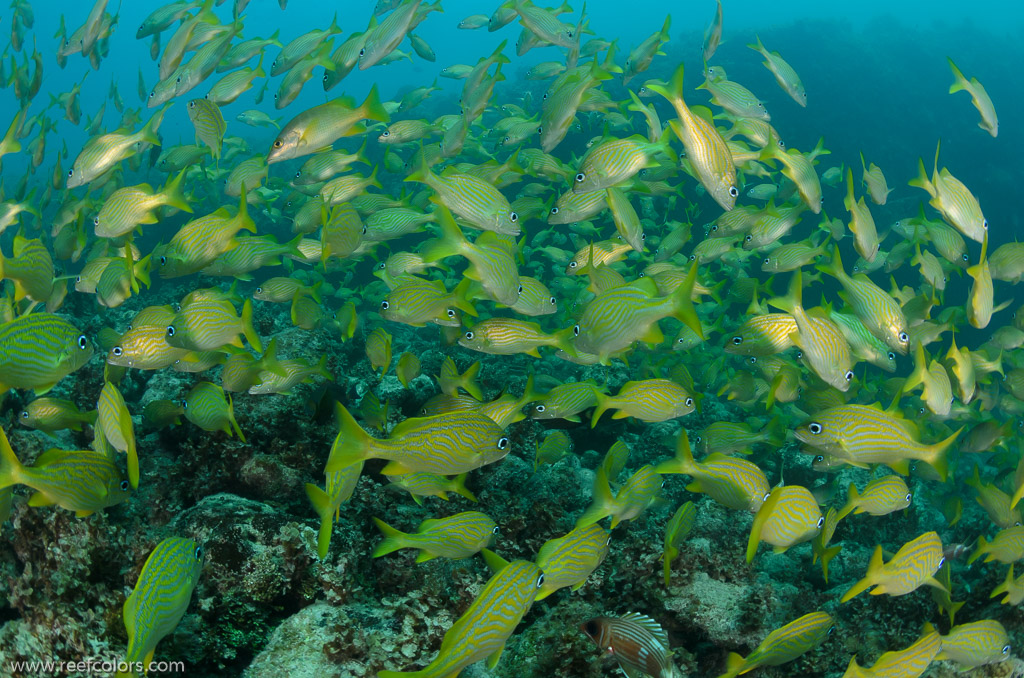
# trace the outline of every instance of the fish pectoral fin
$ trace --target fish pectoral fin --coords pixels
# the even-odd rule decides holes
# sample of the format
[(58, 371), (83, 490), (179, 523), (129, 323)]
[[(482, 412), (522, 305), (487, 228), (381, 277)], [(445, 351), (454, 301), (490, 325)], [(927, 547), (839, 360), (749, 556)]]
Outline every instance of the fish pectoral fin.
[(438, 557), (438, 555), (429, 552), (422, 549), (415, 559), (415, 563), (420, 563), (428, 561)]
[(487, 658), (486, 664), (489, 669), (493, 669), (497, 664), (505, 647), (504, 642), (498, 649)]
[(382, 469), (381, 473), (385, 475), (406, 475), (413, 472), (412, 470), (397, 461), (391, 461)]
[(93, 510), (80, 509), (75, 512), (76, 517), (83, 518), (93, 514)]
[(29, 507), (36, 507), (51, 506), (55, 504), (55, 500), (40, 492), (38, 491), (33, 493), (28, 502)]

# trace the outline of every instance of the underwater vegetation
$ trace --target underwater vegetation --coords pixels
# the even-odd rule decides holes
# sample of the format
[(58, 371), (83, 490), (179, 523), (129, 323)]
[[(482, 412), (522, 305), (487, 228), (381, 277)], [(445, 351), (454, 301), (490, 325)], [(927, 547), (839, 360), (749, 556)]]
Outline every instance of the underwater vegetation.
[[(1014, 294), (1024, 272), (1012, 171), (1000, 169), (1020, 133), (1013, 120), (1003, 128), (981, 78), (1002, 95), (1005, 68), (951, 40), (913, 62), (923, 103), (880, 136), (863, 109), (826, 106), (848, 69), (806, 49), (820, 23), (729, 31), (730, 2), (707, 0), (707, 28), (660, 19), (632, 44), (596, 29), (600, 8), (504, 0), (458, 20), (457, 29), (486, 42), (471, 64), (450, 63), (440, 23), (454, 23), (439, 0), (378, 0), (365, 27), (344, 8), (324, 26), (297, 2), (186, 0), (120, 8), (107, 1), (61, 8), (55, 46), (46, 28), (59, 12), (46, 3), (11, 0), (10, 41), (0, 58), (0, 177), (0, 581), (0, 675), (456, 677), (908, 676), (1023, 676), (1024, 526), (1024, 306)], [(140, 11), (137, 94), (126, 16)], [(394, 83), (399, 61), (432, 74), (424, 81)], [(868, 54), (860, 79), (892, 76)], [(870, 24), (884, 42), (900, 28)]]

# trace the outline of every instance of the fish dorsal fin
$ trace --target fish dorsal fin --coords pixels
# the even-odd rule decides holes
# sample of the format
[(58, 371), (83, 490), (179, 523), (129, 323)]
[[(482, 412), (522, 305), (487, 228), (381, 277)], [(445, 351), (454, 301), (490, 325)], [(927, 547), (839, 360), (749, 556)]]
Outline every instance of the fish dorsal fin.
[(651, 634), (657, 642), (658, 642), (668, 651), (669, 645), (667, 633), (664, 630), (657, 622), (648, 616), (638, 613), (632, 612), (621, 617), (621, 621), (627, 621), (643, 628)]

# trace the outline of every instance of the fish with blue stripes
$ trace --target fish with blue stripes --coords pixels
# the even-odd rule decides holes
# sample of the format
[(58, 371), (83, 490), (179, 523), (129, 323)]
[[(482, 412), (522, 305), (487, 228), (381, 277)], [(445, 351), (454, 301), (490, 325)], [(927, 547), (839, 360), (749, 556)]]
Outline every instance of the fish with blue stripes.
[(925, 533), (903, 545), (888, 562), (883, 562), (883, 550), (880, 544), (876, 547), (868, 566), (866, 575), (847, 591), (839, 601), (843, 604), (871, 587), (871, 595), (887, 594), (893, 596), (905, 595), (924, 585), (942, 588), (942, 584), (933, 577), (945, 560), (942, 543), (937, 533), (933, 531)]
[(693, 528), (696, 517), (696, 508), (692, 501), (687, 501), (679, 507), (667, 523), (665, 533), (663, 555), (662, 554), (665, 586), (669, 587), (672, 561), (678, 556), (680, 544), (688, 537)]
[(182, 402), (186, 419), (202, 429), (209, 432), (222, 431), (230, 436), (233, 431), (244, 444), (246, 440), (235, 418), (232, 399), (224, 393), (222, 386), (206, 381), (199, 381), (189, 392)]
[(491, 544), (499, 529), (494, 520), (479, 511), (468, 511), (445, 518), (424, 520), (414, 533), (403, 533), (377, 518), (373, 518), (374, 522), (385, 537), (374, 549), (372, 556), (376, 558), (404, 548), (419, 549), (416, 559), (417, 563), (423, 562), (440, 557), (452, 559), (462, 559), (470, 557)]
[(946, 635), (940, 635), (942, 649), (936, 657), (937, 661), (946, 660), (954, 662), (962, 670), (968, 670), (1005, 661), (1009, 659), (1012, 648), (1006, 629), (999, 621), (988, 619), (975, 622), (953, 626)]
[(899, 475), (887, 475), (870, 481), (862, 492), (858, 492), (856, 484), (850, 482), (847, 502), (838, 513), (837, 522), (852, 512), (853, 514), (866, 513), (875, 516), (886, 515), (909, 507), (912, 500), (912, 495), (905, 482)]
[(663, 479), (650, 464), (640, 467), (613, 495), (605, 468), (598, 468), (594, 484), (594, 497), (591, 505), (575, 523), (578, 528), (596, 523), (608, 516), (612, 517), (611, 526), (613, 530), (620, 522), (635, 519), (660, 497)]
[(693, 481), (685, 487), (689, 491), (707, 494), (720, 504), (729, 508), (757, 513), (768, 496), (770, 488), (764, 473), (759, 467), (747, 460), (715, 453), (698, 463), (694, 458), (685, 428), (680, 432), (677, 442), (676, 456), (657, 465), (654, 470), (660, 474), (684, 474), (692, 477)]
[(92, 343), (80, 330), (60, 316), (49, 313), (34, 313), (21, 316), (0, 326), (0, 394), (13, 388), (33, 389), (37, 395), (44, 395), (66, 376), (84, 366), (92, 356), (94, 351)]
[(544, 582), (544, 575), (536, 564), (522, 560), (506, 561), (485, 548), (483, 554), (494, 574), (467, 610), (446, 632), (437, 658), (426, 667), (418, 671), (378, 671), (377, 678), (448, 678), (458, 675), (463, 668), (486, 658), (490, 669), (497, 665), (506, 643), (520, 621), (530, 609)]
[(761, 666), (778, 666), (792, 661), (822, 644), (834, 631), (834, 620), (828, 613), (817, 611), (805, 615), (769, 633), (761, 643), (745, 658), (735, 653), (730, 653), (727, 659), (727, 671), (718, 678), (730, 678), (747, 673)]
[(568, 587), (575, 591), (582, 587), (590, 575), (603, 561), (608, 554), (611, 537), (609, 531), (597, 524), (593, 524), (575, 528), (564, 536), (546, 541), (539, 550), (535, 561), (545, 575), (545, 582), (537, 594), (536, 600), (544, 599), (561, 588)]
[(747, 546), (746, 557), (748, 563), (752, 561), (756, 553), (759, 543), (763, 541), (771, 545), (776, 553), (781, 553), (793, 546), (811, 540), (818, 535), (824, 524), (825, 519), (821, 512), (817, 501), (807, 488), (797, 485), (785, 485), (772, 489), (756, 513)]
[(133, 489), (137, 489), (139, 480), (139, 465), (134, 430), (130, 414), (123, 396), (114, 384), (108, 381), (103, 385), (97, 405), (98, 416), (95, 427), (96, 436), (102, 436), (111, 447), (127, 455), (128, 474)]
[(128, 638), (128, 649), (124, 660), (132, 670), (117, 673), (117, 678), (127, 678), (146, 674), (157, 646), (165, 637), (173, 632), (186, 612), (201, 573), (203, 564), (203, 549), (194, 539), (169, 537), (159, 543), (146, 560), (135, 586), (123, 606), (123, 617)]

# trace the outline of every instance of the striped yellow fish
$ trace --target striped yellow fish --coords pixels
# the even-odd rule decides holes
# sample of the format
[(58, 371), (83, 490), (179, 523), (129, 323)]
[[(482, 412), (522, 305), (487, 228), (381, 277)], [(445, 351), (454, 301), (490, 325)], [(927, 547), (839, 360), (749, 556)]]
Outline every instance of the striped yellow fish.
[(535, 562), (544, 574), (544, 583), (536, 595), (536, 600), (544, 599), (556, 591), (567, 586), (575, 591), (582, 587), (588, 577), (601, 563), (607, 555), (611, 534), (597, 523), (584, 527), (576, 528), (564, 536), (546, 541), (540, 548)]
[(818, 611), (807, 614), (769, 633), (756, 649), (745, 658), (735, 653), (730, 653), (727, 659), (727, 671), (718, 678), (730, 678), (747, 673), (761, 666), (778, 666), (792, 661), (822, 644), (831, 634), (834, 629), (833, 618), (826, 613)]
[(679, 506), (666, 525), (662, 559), (663, 565), (665, 586), (669, 587), (672, 561), (679, 555), (679, 546), (689, 535), (693, 527), (696, 517), (696, 507), (690, 500)]
[(981, 120), (977, 125), (982, 129), (988, 132), (992, 137), (996, 137), (998, 133), (998, 119), (993, 104), (984, 87), (976, 78), (967, 79), (951, 59), (946, 57), (954, 77), (954, 82), (949, 89), (949, 95), (961, 91), (965, 91), (969, 93), (972, 99), (972, 103), (981, 115)]
[(0, 394), (12, 388), (33, 389), (37, 395), (45, 394), (62, 379), (87, 363), (93, 354), (93, 346), (86, 336), (60, 316), (48, 313), (35, 313), (21, 316), (10, 322), (0, 325)]
[(483, 513), (471, 511), (460, 513), (444, 519), (429, 519), (422, 522), (414, 533), (404, 533), (395, 529), (380, 519), (374, 518), (374, 522), (381, 531), (385, 538), (373, 551), (372, 556), (376, 558), (404, 548), (414, 548), (420, 550), (415, 562), (419, 563), (439, 557), (454, 559), (468, 558), (490, 545), (499, 529), (495, 522)]
[(201, 381), (190, 390), (183, 402), (184, 412), (186, 419), (208, 432), (223, 431), (230, 436), (233, 431), (244, 444), (245, 437), (238, 425), (233, 412), (233, 404), (230, 396), (226, 396), (221, 386), (205, 381)]
[(521, 353), (540, 358), (538, 349), (543, 346), (551, 346), (568, 352), (572, 350), (572, 330), (568, 329), (552, 334), (545, 333), (538, 324), (517, 319), (496, 317), (487, 319), (475, 325), (459, 339), (459, 345), (465, 348), (494, 355), (513, 355)]
[(939, 144), (936, 150), (932, 177), (929, 181), (922, 159), (919, 159), (918, 177), (910, 181), (909, 184), (927, 191), (931, 197), (929, 204), (941, 213), (947, 222), (953, 226), (965, 236), (977, 242), (984, 242), (989, 224), (982, 211), (977, 199), (968, 188), (945, 168), (938, 170)]
[(519, 217), (512, 209), (507, 199), (494, 185), (473, 175), (464, 174), (453, 169), (447, 170), (440, 175), (433, 174), (428, 167), (424, 166), (406, 177), (405, 181), (425, 183), (434, 192), (436, 201), (476, 228), (514, 236), (520, 235)]
[(725, 352), (756, 357), (764, 357), (780, 353), (796, 345), (793, 340), (799, 330), (796, 321), (789, 313), (768, 313), (750, 317), (736, 330), (726, 344)]
[(675, 457), (657, 465), (654, 470), (660, 474), (680, 473), (692, 476), (693, 481), (685, 488), (689, 491), (706, 494), (719, 503), (729, 508), (757, 512), (769, 494), (769, 484), (762, 470), (748, 460), (717, 454), (712, 454), (699, 463), (695, 461), (686, 431), (682, 429), (679, 435)]
[(174, 316), (172, 315), (159, 325), (140, 324), (133, 327), (122, 335), (115, 346), (111, 348), (106, 360), (107, 364), (144, 370), (155, 370), (169, 367), (184, 357), (188, 349), (171, 346), (167, 341), (167, 326)]
[(1014, 507), (1013, 498), (993, 483), (984, 483), (980, 476), (979, 467), (975, 465), (973, 477), (965, 480), (964, 484), (974, 489), (976, 493), (976, 500), (986, 512), (994, 524), (1001, 528), (1007, 528), (1021, 525), (1024, 521), (1020, 511)]
[(586, 193), (577, 193), (570, 190), (560, 195), (557, 199), (555, 204), (550, 208), (546, 222), (551, 225), (569, 224), (585, 220), (595, 216), (607, 208), (606, 194), (601, 191), (597, 191)]
[(188, 115), (194, 127), (196, 142), (201, 142), (211, 149), (213, 158), (218, 161), (221, 155), (226, 124), (218, 105), (206, 99), (193, 99), (188, 102), (187, 109)]
[[(795, 184), (803, 202), (813, 213), (817, 214), (821, 212), (822, 195), (820, 181), (813, 166), (816, 157), (829, 153), (823, 146), (824, 140), (820, 138), (814, 150), (805, 154), (795, 149), (784, 150), (777, 135), (770, 131), (767, 143), (757, 157), (763, 161), (779, 161), (782, 165), (782, 174)], [(749, 124), (753, 121), (745, 120)]]
[(705, 82), (698, 86), (697, 89), (706, 89), (712, 97), (712, 102), (732, 114), (741, 118), (755, 118), (770, 122), (771, 117), (764, 105), (752, 92), (742, 85), (736, 82), (728, 80), (722, 69), (716, 66), (705, 70)]
[(213, 351), (229, 346), (242, 348), (242, 341), (240, 335), (244, 335), (250, 345), (258, 351), (262, 351), (262, 343), (252, 324), (252, 304), (248, 299), (244, 301), (241, 315), (236, 315), (235, 306), (228, 300), (203, 299), (186, 303), (174, 317), (166, 329), (166, 340), (169, 345), (178, 348), (195, 351)]
[(408, 352), (404, 352), (400, 357), (396, 366), (396, 374), (403, 386), (408, 389), (413, 380), (417, 378), (421, 373), (421, 363), (419, 359), (415, 354)]
[(129, 478), (133, 489), (137, 489), (139, 480), (139, 469), (135, 437), (131, 417), (123, 396), (114, 384), (108, 381), (103, 385), (97, 405), (96, 436), (101, 435), (111, 447), (118, 451), (126, 453)]
[(844, 289), (844, 297), (867, 328), (897, 352), (904, 355), (908, 353), (910, 340), (907, 321), (901, 306), (892, 296), (876, 285), (866, 275), (858, 274), (852, 277), (846, 274), (838, 248), (834, 246), (831, 263), (818, 265), (819, 270), (835, 278)]
[(365, 350), (367, 357), (374, 372), (381, 370), (381, 379), (385, 375), (390, 368), (392, 360), (392, 338), (390, 334), (382, 328), (378, 327), (367, 336)]
[(126, 501), (131, 490), (129, 482), (106, 453), (92, 450), (70, 451), (51, 449), (44, 452), (37, 458), (33, 466), (24, 466), (13, 451), (5, 434), (0, 429), (0, 488), (7, 488), (17, 484), (26, 485), (35, 491), (27, 504), (32, 507), (56, 505), (74, 512), (80, 517), (88, 516), (94, 512)]
[(541, 465), (550, 465), (556, 463), (568, 455), (572, 450), (572, 440), (564, 431), (556, 430), (546, 434), (543, 440), (537, 442), (534, 464), (534, 473), (538, 470)]
[(558, 310), (558, 303), (556, 298), (544, 284), (535, 278), (520, 275), (519, 279), (520, 285), (519, 297), (510, 308), (520, 315), (533, 316), (551, 315)]
[(439, 209), (442, 238), (428, 242), (421, 252), (425, 261), (432, 262), (454, 255), (464, 256), (470, 263), (463, 276), (480, 283), (487, 298), (506, 306), (513, 306), (519, 298), (519, 275), (513, 252), (502, 239), (493, 232), (485, 232), (472, 243), (465, 237), (446, 206)]
[(910, 646), (902, 650), (886, 652), (880, 656), (870, 668), (866, 669), (859, 666), (856, 661), (856, 656), (851, 657), (847, 670), (843, 673), (844, 678), (889, 678), (896, 675), (902, 678), (918, 678), (923, 675), (941, 650), (942, 644), (939, 634), (928, 624), (918, 640)]
[(541, 402), (532, 408), (531, 415), (534, 419), (564, 419), (575, 422), (580, 422), (579, 414), (597, 404), (597, 396), (598, 388), (596, 382), (588, 380), (586, 381), (561, 384), (545, 394)]
[(614, 396), (604, 394), (595, 390), (594, 395), (597, 401), (591, 421), (591, 428), (595, 427), (602, 414), (609, 409), (616, 409), (613, 419), (632, 417), (647, 422), (659, 422), (687, 415), (695, 410), (702, 395), (697, 393), (692, 393), (682, 386), (668, 379), (649, 379), (641, 381), (631, 381), (624, 384)]
[(922, 343), (917, 343), (915, 351), (915, 370), (906, 380), (902, 388), (904, 392), (908, 393), (922, 386), (922, 397), (929, 410), (935, 414), (946, 417), (950, 413), (953, 397), (952, 386), (945, 366), (936, 360), (929, 361)]
[(284, 394), (290, 394), (295, 386), (301, 383), (310, 383), (317, 377), (331, 381), (335, 378), (327, 366), (327, 356), (322, 354), (320, 360), (314, 364), (302, 359), (292, 359), (266, 363), (261, 366), (269, 369), (260, 369), (257, 379), (258, 383), (251, 385), (246, 391), (251, 395), (279, 393)]
[(335, 473), (326, 473), (326, 490), (310, 483), (305, 484), (307, 495), (321, 521), (318, 533), (318, 555), (321, 560), (325, 559), (329, 550), (334, 522), (338, 519), (341, 505), (350, 499), (361, 474), (363, 465), (358, 463)]
[(903, 479), (897, 475), (887, 475), (869, 482), (862, 493), (859, 493), (855, 484), (850, 482), (847, 502), (838, 513), (836, 520), (840, 520), (849, 514), (867, 513), (874, 516), (881, 516), (910, 507), (912, 495)]
[(867, 262), (873, 262), (878, 252), (879, 246), (879, 239), (873, 217), (862, 195), (857, 201), (854, 196), (854, 187), (852, 169), (847, 168), (847, 193), (844, 199), (844, 205), (850, 215), (849, 229), (854, 236), (854, 244), (857, 251)]
[(159, 191), (155, 192), (146, 184), (121, 188), (113, 192), (104, 202), (93, 223), (97, 237), (114, 238), (131, 233), (139, 225), (157, 223), (158, 219), (152, 212), (159, 207), (167, 206), (191, 213), (192, 211), (182, 190), (181, 185), (184, 175), (184, 170), (174, 177)]
[(152, 660), (156, 647), (162, 639), (173, 632), (186, 612), (203, 567), (203, 550), (193, 539), (170, 537), (160, 542), (146, 560), (136, 585), (124, 604), (123, 616), (128, 638), (128, 649), (125, 659), (131, 670), (117, 673), (117, 678), (145, 675)]
[(11, 257), (5, 257), (0, 250), (0, 279), (8, 279), (14, 282), (15, 291), (14, 296), (15, 302), (25, 298), (42, 303), (48, 302), (54, 288), (54, 265), (51, 253), (40, 239), (28, 239), (19, 234), (14, 237), (14, 245)]
[(642, 170), (655, 164), (654, 157), (660, 153), (668, 156), (671, 160), (675, 161), (675, 153), (669, 148), (667, 136), (657, 143), (652, 143), (640, 136), (635, 135), (624, 139), (612, 139), (593, 146), (584, 157), (574, 178), (572, 190), (576, 193), (586, 193), (605, 189), (621, 185)]
[(765, 59), (763, 64), (775, 77), (780, 87), (796, 101), (802, 108), (807, 106), (807, 96), (803, 85), (796, 71), (776, 52), (768, 52), (757, 35), (757, 45), (748, 45), (748, 47), (760, 53)]
[(1024, 526), (1012, 526), (1004, 529), (997, 533), (990, 543), (983, 535), (979, 536), (976, 549), (969, 557), (967, 562), (970, 564), (982, 555), (987, 556), (983, 562), (996, 561), (1007, 564), (1024, 559)]
[(605, 469), (599, 468), (595, 477), (593, 502), (577, 521), (574, 527), (579, 528), (594, 524), (608, 516), (612, 517), (611, 526), (613, 530), (623, 520), (633, 520), (646, 510), (659, 496), (664, 481), (651, 465), (646, 465), (638, 469), (619, 489), (613, 496)]
[(1012, 647), (1006, 630), (1000, 622), (987, 619), (975, 622), (953, 626), (946, 635), (940, 636), (942, 648), (935, 660), (954, 661), (962, 671), (1005, 661), (1009, 658)]
[(365, 132), (365, 127), (359, 124), (364, 118), (387, 123), (390, 117), (381, 104), (375, 85), (362, 104), (356, 108), (354, 100), (348, 97), (341, 97), (307, 110), (299, 114), (286, 123), (273, 143), (267, 157), (268, 165), (312, 154), (329, 147), (339, 138)]
[(454, 477), (448, 477), (427, 473), (412, 473), (401, 476), (388, 476), (389, 483), (387, 487), (390, 489), (403, 490), (409, 493), (417, 504), (423, 505), (422, 497), (435, 496), (447, 502), (449, 492), (457, 494), (473, 502), (477, 501), (475, 495), (466, 487), (465, 483), (468, 473), (464, 473)]
[(673, 131), (684, 145), (686, 157), (696, 174), (699, 181), (724, 210), (732, 210), (739, 193), (735, 169), (731, 154), (724, 140), (712, 123), (690, 109), (682, 99), (684, 67), (681, 63), (668, 86), (649, 85), (648, 88), (666, 98), (676, 110), (678, 120), (669, 122)]
[(959, 436), (961, 429), (942, 441), (930, 445), (919, 442), (915, 425), (896, 414), (881, 410), (876, 406), (846, 404), (819, 412), (812, 419), (795, 430), (796, 437), (801, 441), (833, 457), (837, 457), (853, 465), (884, 463), (903, 475), (909, 473), (909, 459), (927, 462), (944, 479), (947, 473), (949, 449)]
[(888, 188), (884, 175), (879, 167), (872, 162), (869, 167), (865, 161), (862, 151), (860, 155), (863, 171), (862, 182), (867, 188), (873, 202), (878, 205), (885, 205), (888, 194), (893, 190)]
[(19, 413), (18, 422), (23, 426), (48, 433), (66, 429), (81, 431), (83, 424), (91, 424), (96, 420), (97, 410), (81, 412), (72, 401), (48, 397), (44, 397), (35, 399), (26, 405), (24, 410)]
[(483, 554), (495, 573), (467, 610), (446, 632), (437, 658), (422, 670), (411, 672), (384, 670), (377, 673), (378, 678), (445, 678), (457, 675), (464, 667), (486, 658), (492, 668), (497, 664), (506, 642), (530, 608), (544, 581), (544, 576), (539, 567), (531, 562), (519, 560), (508, 562), (484, 548)]
[(887, 564), (883, 562), (883, 550), (881, 545), (876, 546), (864, 578), (859, 581), (844, 594), (839, 602), (844, 603), (870, 588), (875, 587), (869, 592), (873, 595), (887, 594), (893, 596), (905, 595), (926, 584), (940, 589), (943, 585), (933, 577), (945, 561), (942, 544), (937, 532), (927, 532), (902, 546)]
[(247, 202), (247, 191), (243, 188), (239, 204), (239, 210), (233, 217), (226, 208), (221, 208), (210, 214), (193, 220), (182, 226), (166, 245), (157, 248), (154, 253), (160, 266), (158, 270), (162, 278), (172, 278), (188, 275), (199, 271), (213, 263), (219, 255), (237, 245), (236, 234), (243, 229), (255, 233), (257, 228), (248, 213)]
[(759, 543), (763, 541), (773, 546), (776, 553), (780, 553), (795, 545), (808, 541), (817, 536), (825, 522), (814, 496), (804, 487), (795, 484), (773, 488), (756, 513), (748, 542), (746, 554), (747, 562), (751, 562), (756, 553)]
[(156, 146), (162, 145), (157, 133), (169, 103), (155, 113), (141, 130), (135, 133), (129, 134), (118, 132), (96, 136), (88, 141), (74, 161), (73, 166), (67, 173), (66, 186), (69, 189), (92, 182), (120, 162), (137, 153), (149, 144)]
[(393, 429), (389, 438), (375, 439), (366, 434), (343, 407), (339, 407), (340, 430), (345, 434), (344, 442), (332, 449), (327, 465), (327, 472), (334, 472), (368, 458), (381, 458), (389, 461), (382, 472), (388, 475), (401, 475), (419, 471), (445, 475), (459, 474), (499, 460), (508, 454), (512, 445), (501, 428), (489, 417), (474, 411), (459, 411), (436, 416), (406, 419)]

